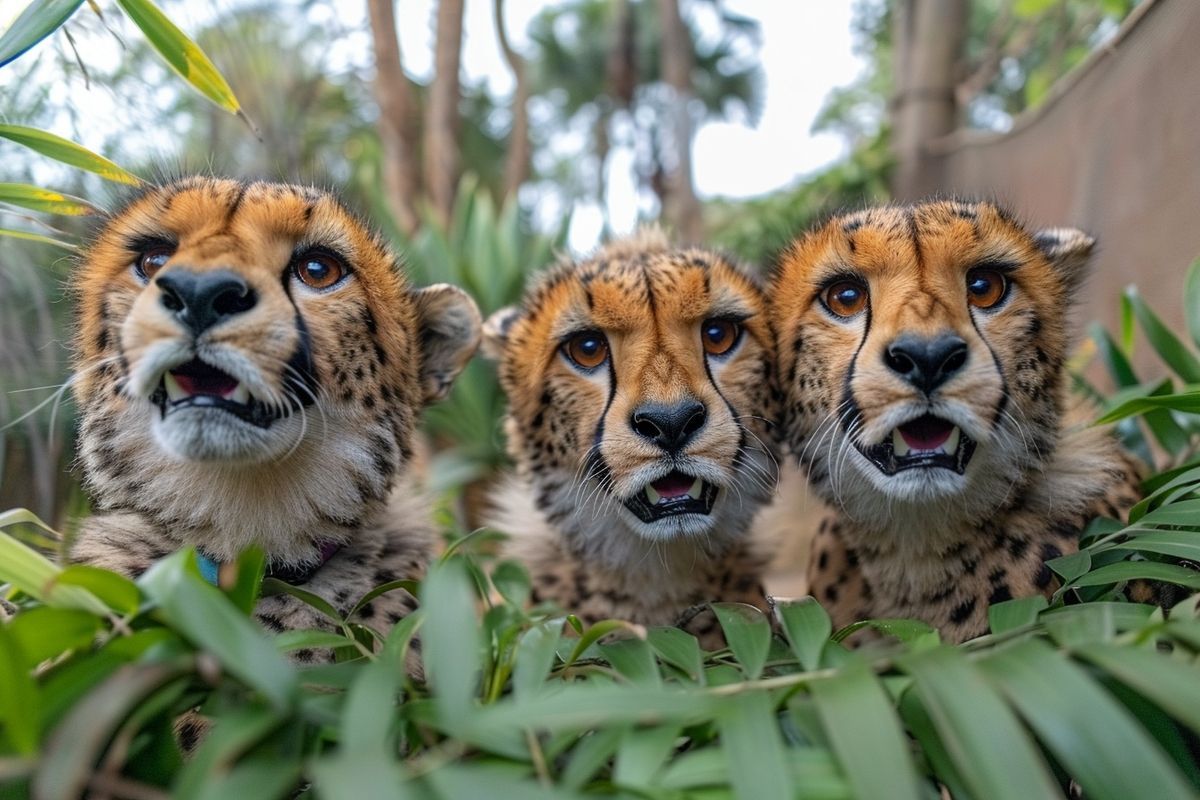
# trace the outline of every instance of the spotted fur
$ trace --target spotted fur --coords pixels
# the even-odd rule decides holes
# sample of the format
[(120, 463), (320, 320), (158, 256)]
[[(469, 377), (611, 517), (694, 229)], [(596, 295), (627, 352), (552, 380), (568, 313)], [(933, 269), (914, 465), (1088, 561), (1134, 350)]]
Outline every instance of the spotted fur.
[[(934, 201), (916, 205), (878, 208), (836, 218), (795, 242), (784, 254), (771, 285), (771, 318), (777, 333), (782, 393), (781, 434), (813, 484), (833, 509), (815, 537), (809, 571), (810, 590), (829, 608), (838, 626), (870, 617), (917, 617), (933, 624), (956, 642), (986, 632), (988, 605), (1011, 598), (1051, 592), (1058, 586), (1045, 561), (1076, 551), (1080, 531), (1096, 516), (1122, 517), (1137, 498), (1137, 469), (1107, 430), (1088, 426), (1091, 410), (1070, 405), (1065, 364), (1071, 341), (1067, 315), (1076, 298), (1094, 240), (1078, 231), (1061, 229), (1031, 233), (1001, 208), (989, 203)], [(865, 455), (871, 447), (892, 441), (893, 431), (925, 413), (950, 421), (976, 445), (963, 473), (940, 466), (915, 467), (889, 475)], [(965, 347), (943, 383), (931, 389), (905, 379), (890, 349), (906, 335), (930, 342), (942, 334), (960, 338)], [(1008, 293), (991, 309), (968, 304), (968, 275), (981, 268), (1005, 276)], [(866, 308), (849, 317), (839, 317), (827, 303), (829, 287), (847, 279), (866, 289)]]
[[(289, 185), (193, 177), (146, 190), (108, 220), (84, 256), (74, 279), (80, 308), (73, 389), (80, 408), (80, 461), (97, 513), (83, 522), (70, 557), (135, 577), (171, 552), (188, 545), (217, 562), (229, 562), (251, 544), (263, 548), (273, 569), (307, 572), (301, 585), (346, 614), (369, 589), (394, 580), (421, 576), (435, 539), (410, 473), (414, 427), (422, 406), (441, 397), (478, 344), (479, 312), (463, 292), (446, 286), (412, 289), (383, 241), (327, 192)], [(165, 375), (195, 358), (222, 370), (247, 388), (255, 415), (274, 418), (265, 428), (218, 407), (175, 407), (164, 393)], [(220, 270), (240, 287), (218, 321), (202, 329), (170, 298), (169, 281), (217, 276)], [(331, 627), (323, 615), (286, 594), (261, 598), (255, 614), (268, 630)], [(363, 606), (356, 620), (383, 632), (413, 608), (413, 597), (394, 590)], [(296, 265), (319, 251), (345, 266), (345, 276), (329, 289), (312, 289), (297, 278)], [(143, 255), (154, 249), (170, 257), (151, 277), (138, 271)], [(341, 546), (322, 566), (324, 543)], [(325, 655), (300, 650), (301, 662)]]
[[(614, 616), (643, 624), (675, 624), (694, 605), (716, 600), (739, 601), (766, 607), (760, 578), (766, 561), (748, 532), (749, 521), (774, 490), (776, 467), (760, 407), (769, 375), (771, 338), (764, 316), (761, 289), (755, 278), (716, 254), (696, 249), (671, 250), (662, 235), (651, 231), (604, 248), (588, 260), (560, 264), (532, 284), (519, 308), (497, 312), (485, 327), (484, 349), (500, 361), (500, 379), (509, 399), (506, 427), (509, 449), (519, 474), (495, 493), (491, 525), (512, 535), (508, 552), (530, 568), (536, 600), (550, 600), (590, 621)], [(710, 514), (684, 514), (646, 522), (624, 504), (674, 469), (702, 478), (719, 488)], [(704, 425), (674, 454), (636, 431), (634, 414), (649, 403), (668, 405), (693, 401), (704, 405)], [(586, 330), (603, 334), (609, 346), (609, 360), (591, 372), (578, 369), (563, 352), (573, 333)], [(714, 319), (737, 320), (741, 336), (731, 351), (719, 357), (705, 353), (701, 326)], [(710, 612), (693, 617), (688, 626), (713, 647), (721, 640)]]

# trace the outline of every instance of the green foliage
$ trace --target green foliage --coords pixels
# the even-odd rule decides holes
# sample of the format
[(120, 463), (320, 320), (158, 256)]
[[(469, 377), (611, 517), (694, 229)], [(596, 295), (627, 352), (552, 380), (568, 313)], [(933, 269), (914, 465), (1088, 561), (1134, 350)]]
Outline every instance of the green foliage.
[[(1021, 623), (955, 648), (927, 635), (846, 649), (815, 600), (782, 601), (776, 609), (777, 634), (761, 611), (724, 603), (715, 608), (730, 647), (705, 653), (685, 631), (606, 622), (586, 629), (497, 597), (526, 598), (529, 579), (512, 563), (479, 562), (457, 551), (433, 566), (417, 592), (420, 608), (384, 637), (336, 619), (332, 630), (267, 634), (247, 616), (243, 579), (224, 591), (202, 581), (190, 550), (165, 559), (135, 583), (97, 569), (63, 587), (67, 573), (7, 533), (0, 533), (0, 574), (18, 611), (0, 627), (0, 789), (4, 796), (71, 797), (117, 784), (140, 796), (167, 790), (174, 796), (339, 797), (347, 795), (437, 797), (868, 797), (935, 798), (939, 782), (964, 797), (1061, 796), (1069, 776), (1096, 798), (1195, 796), (1198, 779), (1182, 738), (1200, 729), (1200, 626), (1194, 597), (1167, 615), (1146, 606), (1100, 599), (1075, 605), (1017, 602)], [(170, 729), (178, 716), (197, 708), (213, 725), (190, 759), (179, 753)], [(282, 656), (298, 646), (332, 648), (337, 663), (297, 666)], [(251, 554), (238, 565), (253, 583), (261, 578), (261, 555)], [(12, 530), (38, 522), (27, 514), (12, 511), (0, 524)], [(1089, 544), (1094, 564), (1109, 550), (1108, 536)], [(1065, 594), (1086, 586), (1102, 566), (1069, 582)], [(482, 566), (492, 577), (481, 584), (471, 578)]]
[[(460, 184), (453, 213), (447, 226), (440, 225), (432, 213), (424, 212), (420, 229), (410, 241), (397, 229), (391, 230), (413, 281), (420, 285), (443, 282), (461, 287), (477, 301), (484, 316), (520, 300), (527, 276), (547, 266), (564, 246), (569, 219), (551, 236), (532, 232), (514, 197), (498, 209), (492, 195), (469, 175)], [(476, 357), (457, 380), (448, 399), (428, 409), (425, 422), (439, 449), (435, 462), (434, 487), (449, 488), (486, 476), (506, 460), (499, 428), (505, 400), (496, 380), (494, 366)]]

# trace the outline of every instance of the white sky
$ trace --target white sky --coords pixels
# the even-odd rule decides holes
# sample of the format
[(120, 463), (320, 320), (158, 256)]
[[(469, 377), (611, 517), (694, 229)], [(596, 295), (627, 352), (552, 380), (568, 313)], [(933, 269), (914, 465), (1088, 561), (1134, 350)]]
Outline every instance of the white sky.
[[(851, 82), (865, 65), (853, 54), (850, 26), (852, 0), (724, 0), (730, 10), (761, 22), (761, 58), (765, 81), (763, 115), (754, 129), (739, 123), (709, 123), (699, 130), (694, 141), (693, 162), (697, 188), (702, 196), (750, 197), (784, 187), (844, 155), (844, 144), (836, 135), (812, 135), (809, 129), (829, 89)], [(511, 90), (511, 78), (496, 41), (491, 16), (492, 0), (465, 0), (463, 68), (469, 80), (485, 79), (497, 94)], [(432, 70), (433, 23), (436, 0), (397, 0), (397, 18), (405, 68), (414, 77), (427, 78)], [(615, 233), (632, 229), (642, 211), (630, 171), (632, 154), (618, 149), (611, 156), (608, 178), (608, 214)], [(344, 42), (346, 61), (360, 64), (370, 60), (363, 0), (328, 0), (324, 11), (344, 28), (361, 30)], [(228, 0), (211, 3), (165, 2), (167, 12), (186, 31), (195, 29), (232, 3)], [(573, 249), (589, 249), (598, 237), (603, 216), (599, 207), (577, 207), (569, 239)], [(526, 41), (524, 28), (548, 0), (506, 0), (506, 22), (518, 50)], [(111, 111), (112, 99), (94, 89), (88, 93), (77, 80), (56, 87), (55, 100), (64, 100), (78, 108)], [(27, 4), (27, 0), (0, 0), (0, 25), (5, 25)], [(82, 144), (96, 147), (103, 139), (102, 131), (81, 131)], [(109, 52), (84, 52), (85, 59), (119, 59), (120, 51), (114, 45)], [(101, 2), (107, 13), (118, 13), (114, 2)], [(312, 12), (320, 16), (323, 7), (318, 3)], [(6, 77), (0, 70), (0, 92)]]

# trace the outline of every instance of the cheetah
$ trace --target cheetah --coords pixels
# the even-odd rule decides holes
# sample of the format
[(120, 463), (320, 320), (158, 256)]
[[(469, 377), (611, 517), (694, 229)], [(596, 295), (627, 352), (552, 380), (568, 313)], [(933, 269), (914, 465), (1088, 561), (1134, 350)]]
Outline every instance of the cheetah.
[[(106, 221), (78, 265), (73, 281), (79, 304), (73, 389), (80, 411), (79, 458), (96, 513), (83, 521), (69, 558), (136, 578), (160, 558), (189, 545), (197, 550), (202, 573), (211, 581), (246, 548), (257, 545), (267, 557), (267, 574), (322, 597), (344, 616), (368, 591), (384, 583), (421, 576), (436, 540), (410, 472), (415, 428), (421, 407), (442, 397), (477, 347), (482, 322), (474, 302), (458, 289), (443, 285), (411, 288), (382, 239), (326, 191), (284, 184), (195, 177), (146, 188)], [(259, 598), (254, 615), (270, 631), (333, 627), (317, 610), (285, 593)], [(384, 633), (416, 605), (409, 593), (395, 589), (362, 606), (354, 620)], [(325, 660), (330, 654), (298, 650), (297, 661)]]
[(1072, 340), (1067, 314), (1077, 298), (1095, 241), (1081, 231), (1063, 228), (1031, 232), (1004, 209), (992, 203), (939, 200), (912, 205), (881, 207), (834, 218), (786, 248), (770, 283), (770, 318), (777, 335), (781, 438), (832, 510), (815, 535), (809, 569), (810, 589), (840, 626), (866, 618), (905, 617), (925, 620), (954, 642), (987, 632), (989, 605), (1013, 598), (1054, 592), (1058, 582), (1044, 562), (1077, 550), (1080, 532), (1097, 515), (1120, 518), (1138, 500), (1138, 466), (1107, 430), (1088, 425), (1093, 411), (1071, 400), (1065, 363)]
[(499, 376), (509, 402), (504, 430), (518, 472), (494, 493), (490, 526), (511, 536), (506, 553), (529, 568), (535, 601), (551, 601), (588, 622), (614, 617), (644, 625), (686, 624), (710, 648), (722, 646), (714, 615), (699, 606), (710, 601), (736, 601), (768, 608), (761, 581), (767, 554), (750, 533), (751, 519), (772, 494), (778, 469), (762, 403), (772, 356), (762, 291), (756, 277), (717, 254), (698, 249), (672, 250), (662, 232), (651, 229), (604, 247), (587, 260), (563, 262), (532, 282), (520, 306), (496, 312), (485, 325), (483, 352), (499, 361)]

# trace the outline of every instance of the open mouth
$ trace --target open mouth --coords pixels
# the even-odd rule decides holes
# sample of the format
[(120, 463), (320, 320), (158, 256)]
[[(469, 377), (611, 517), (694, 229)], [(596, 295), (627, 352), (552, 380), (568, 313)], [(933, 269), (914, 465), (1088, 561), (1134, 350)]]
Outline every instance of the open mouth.
[(173, 412), (186, 408), (215, 408), (232, 414), (245, 422), (265, 428), (282, 415), (280, 411), (252, 398), (246, 385), (234, 377), (198, 359), (194, 359), (164, 373), (158, 387), (150, 398), (159, 406), (164, 418)]
[(626, 507), (645, 523), (652, 523), (668, 517), (686, 514), (708, 515), (712, 511), (718, 490), (716, 486), (697, 477), (674, 471), (666, 476), (650, 483), (641, 491), (625, 502)]
[(858, 450), (888, 476), (904, 470), (919, 468), (938, 468), (947, 469), (963, 474), (976, 448), (976, 443), (964, 434), (959, 427), (948, 421), (931, 415), (925, 415), (895, 428), (888, 441)]

